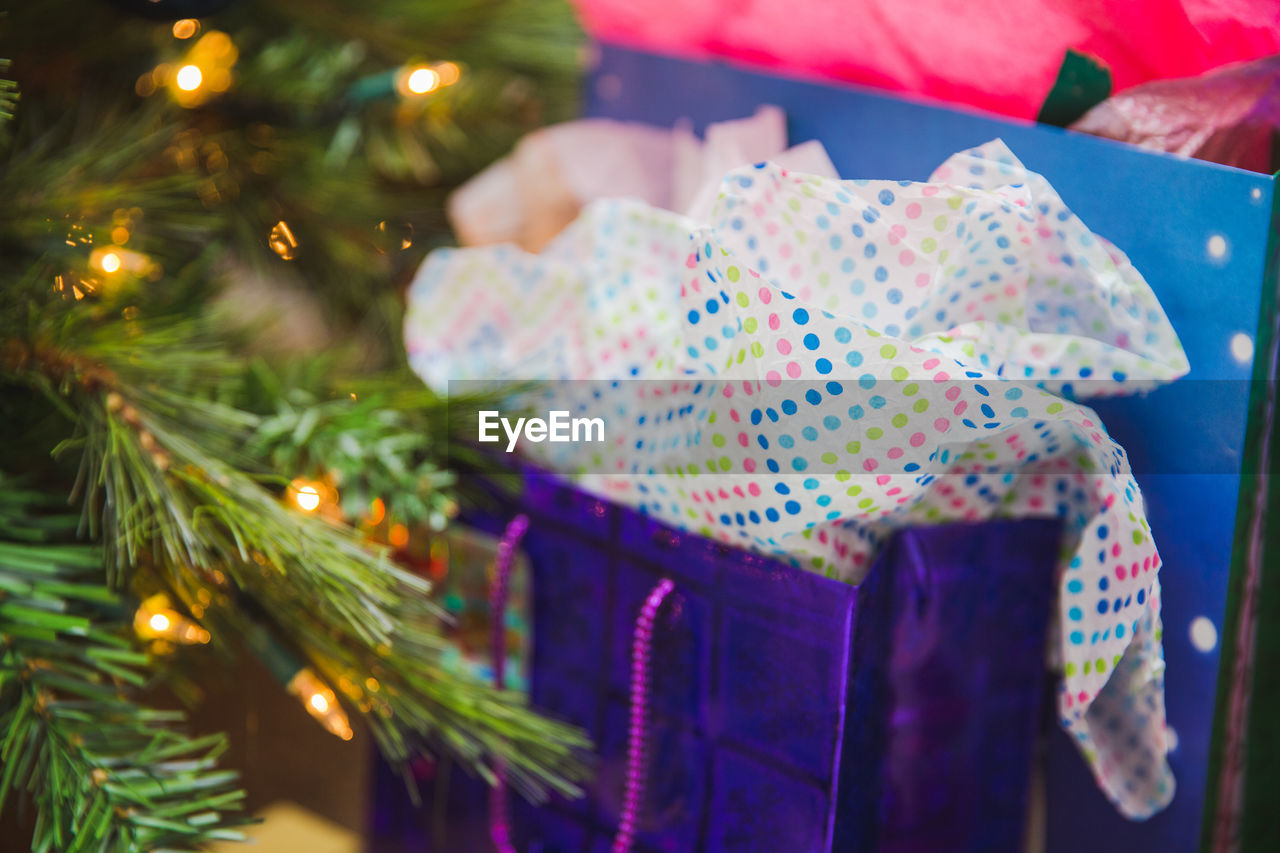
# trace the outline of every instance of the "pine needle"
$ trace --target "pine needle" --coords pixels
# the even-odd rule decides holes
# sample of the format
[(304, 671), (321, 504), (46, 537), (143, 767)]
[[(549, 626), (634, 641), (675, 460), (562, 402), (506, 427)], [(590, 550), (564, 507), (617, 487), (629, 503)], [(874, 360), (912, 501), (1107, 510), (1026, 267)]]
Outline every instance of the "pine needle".
[(235, 774), (217, 769), (217, 758), (226, 745), (220, 736), (193, 738), (185, 733), (181, 713), (153, 711), (140, 702), (136, 690), (150, 679), (147, 655), (128, 649), (128, 630), (120, 600), (100, 583), (102, 554), (96, 546), (67, 543), (67, 518), (48, 514), (48, 499), (13, 487), (11, 480), (0, 480), (0, 608), (0, 782), (0, 810), (14, 796), (31, 798), (38, 813), (31, 850), (72, 851), (80, 850), (131, 851), (161, 847), (188, 849), (215, 838), (239, 837), (234, 828), (248, 822), (238, 811), (241, 797)]

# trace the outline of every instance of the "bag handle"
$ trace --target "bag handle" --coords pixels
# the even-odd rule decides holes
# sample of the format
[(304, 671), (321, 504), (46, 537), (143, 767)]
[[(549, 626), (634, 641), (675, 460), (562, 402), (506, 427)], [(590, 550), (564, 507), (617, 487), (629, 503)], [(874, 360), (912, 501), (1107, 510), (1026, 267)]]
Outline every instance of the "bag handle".
[[(612, 853), (630, 853), (645, 785), (645, 770), (648, 754), (647, 740), (648, 698), (653, 630), (658, 611), (666, 598), (674, 589), (674, 582), (663, 577), (647, 596), (636, 619), (633, 631), (630, 685), (630, 705), (626, 772), (623, 805), (618, 828), (611, 849)], [(529, 518), (520, 513), (507, 525), (499, 542), (494, 565), (494, 577), (490, 592), (491, 640), (493, 659), (493, 685), (499, 689), (504, 689), (506, 648), (505, 613), (515, 552), (528, 529)], [(489, 821), (490, 837), (499, 853), (514, 853), (507, 816), (505, 770), (501, 762), (495, 764), (495, 783), (489, 790)]]
[(648, 693), (653, 627), (659, 609), (664, 600), (674, 590), (674, 582), (664, 577), (652, 590), (642, 606), (633, 630), (630, 705), (630, 718), (627, 753), (627, 765), (623, 805), (619, 827), (612, 846), (612, 853), (629, 853), (634, 836), (640, 805), (644, 790), (647, 747)]
[[(499, 689), (505, 689), (506, 636), (505, 613), (509, 590), (509, 581), (516, 551), (529, 526), (529, 518), (519, 513), (506, 527), (498, 544), (494, 565), (494, 576), (490, 590), (491, 646), (493, 658), (493, 686)], [(496, 761), (494, 769), (495, 780), (489, 791), (489, 827), (491, 840), (499, 853), (516, 853), (510, 839), (510, 829), (507, 818), (505, 767), (501, 761)]]

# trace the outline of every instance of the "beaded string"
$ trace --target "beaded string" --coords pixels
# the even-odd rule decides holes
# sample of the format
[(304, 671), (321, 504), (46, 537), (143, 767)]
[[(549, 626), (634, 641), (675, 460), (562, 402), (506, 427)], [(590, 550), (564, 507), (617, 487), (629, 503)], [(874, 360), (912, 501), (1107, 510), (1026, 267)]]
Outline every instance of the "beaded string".
[(648, 691), (653, 627), (657, 612), (666, 597), (674, 588), (673, 582), (665, 577), (656, 585), (647, 598), (637, 618), (633, 632), (629, 731), (628, 735), (627, 766), (623, 807), (619, 827), (612, 846), (612, 853), (629, 853), (634, 837), (640, 804), (644, 789), (647, 748), (646, 738), (648, 710)]
[[(494, 576), (490, 592), (491, 644), (493, 659), (493, 683), (497, 689), (505, 688), (506, 636), (505, 614), (509, 588), (510, 575), (516, 550), (530, 525), (528, 517), (520, 513), (506, 526), (498, 545), (494, 565)], [(516, 853), (511, 841), (507, 814), (505, 769), (501, 761), (495, 764), (495, 782), (489, 791), (489, 821), (490, 837), (499, 853)]]
[[(647, 743), (648, 693), (653, 627), (660, 606), (674, 588), (673, 581), (664, 578), (655, 586), (646, 599), (637, 618), (633, 632), (630, 707), (625, 788), (620, 824), (612, 845), (612, 853), (629, 853), (634, 838), (640, 805), (644, 790)], [(528, 517), (522, 514), (515, 517), (505, 529), (498, 546), (490, 595), (494, 686), (500, 689), (504, 687), (505, 659), (505, 612), (515, 551), (529, 527)], [(502, 763), (495, 765), (495, 784), (490, 788), (489, 805), (490, 837), (499, 853), (514, 853), (507, 816), (505, 774)]]

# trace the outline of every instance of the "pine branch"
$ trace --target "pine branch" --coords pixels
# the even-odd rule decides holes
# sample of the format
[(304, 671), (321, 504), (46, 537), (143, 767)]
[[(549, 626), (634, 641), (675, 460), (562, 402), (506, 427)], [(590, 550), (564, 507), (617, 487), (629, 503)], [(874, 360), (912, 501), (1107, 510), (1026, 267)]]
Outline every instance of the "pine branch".
[(133, 647), (121, 602), (101, 583), (101, 552), (95, 547), (70, 542), (75, 518), (46, 515), (49, 498), (20, 490), (0, 478), (0, 747), (0, 810), (16, 795), (30, 798), (37, 811), (31, 847), (32, 851), (132, 851), (165, 848), (193, 849), (206, 841), (241, 839), (235, 827), (247, 821), (236, 813), (243, 795), (232, 772), (217, 770), (217, 758), (225, 746), (221, 735), (193, 739), (183, 732), (183, 714), (149, 708), (138, 700), (138, 691), (150, 678), (148, 657)]
[(451, 469), (480, 463), (473, 430), (476, 410), (496, 408), (502, 396), (522, 389), (478, 390), (442, 396), (425, 387), (408, 369), (372, 376), (330, 375), (321, 361), (318, 381), (291, 376), (287, 385), (262, 363), (255, 365), (250, 377), (256, 390), (251, 396), (275, 409), (264, 416), (248, 449), (273, 470), (328, 477), (338, 489), (344, 516), (354, 519), (367, 515), (374, 499), (381, 500), (390, 519), (411, 524), (425, 523), (438, 530), (456, 513), (459, 502), (480, 504), (489, 497), (457, 479)]
[[(173, 277), (210, 255), (228, 255), (263, 278), (302, 281), (342, 331), (360, 330), (386, 349), (379, 354), (382, 364), (399, 358), (399, 288), (429, 249), (452, 240), (442, 207), (447, 191), (509, 149), (521, 135), (543, 123), (571, 117), (578, 94), (581, 33), (565, 0), (374, 0), (358, 11), (328, 2), (238, 4), (201, 24), (228, 32), (238, 52), (232, 88), (190, 109), (179, 105), (159, 68), (180, 68), (199, 39), (174, 40), (167, 27), (60, 0), (15, 8), (10, 29), (19, 36), (13, 48), (26, 98), (6, 163), (0, 163), (0, 194), (10, 202), (0, 214), (0, 243), (24, 263), (47, 254), (58, 262), (52, 274), (100, 279), (98, 291), (125, 289), (110, 307), (134, 306), (144, 315), (205, 302), (219, 290), (207, 274), (174, 286)], [(376, 97), (358, 94), (368, 80), (390, 79), (407, 64), (451, 60), (463, 66), (460, 81), (420, 99), (403, 99), (389, 83)], [(128, 271), (104, 277), (87, 263), (93, 248), (109, 249), (120, 226), (130, 233), (124, 248), (141, 253), (164, 286), (146, 286)], [(268, 234), (284, 220), (298, 243), (286, 260), (272, 249)], [(134, 91), (140, 78), (155, 91), (143, 98)], [(10, 274), (0, 269), (0, 294)]]
[(452, 474), (437, 467), (430, 457), (433, 442), (430, 432), (412, 430), (405, 413), (388, 406), (382, 395), (361, 396), (352, 391), (352, 397), (318, 401), (313, 395), (296, 394), (278, 399), (276, 413), (260, 422), (249, 452), (268, 460), (273, 470), (323, 473), (332, 478), (341, 495), (343, 514), (350, 519), (366, 515), (374, 499), (384, 500), (390, 517), (410, 523), (427, 522), (439, 530), (457, 508), (448, 490), (455, 482)]
[[(511, 780), (533, 798), (549, 789), (575, 793), (585, 739), (579, 731), (532, 713), (518, 694), (501, 692), (442, 667), (441, 615), (427, 597), (431, 583), (398, 567), (353, 529), (288, 508), (268, 485), (274, 482), (244, 449), (262, 426), (260, 417), (214, 399), (236, 362), (197, 340), (182, 340), (190, 327), (138, 328), (124, 334), (105, 331), (77, 349), (45, 347), (24, 362), (40, 375), (57, 374), (51, 385), (75, 404), (83, 431), (75, 447), (81, 455), (80, 484), (85, 529), (103, 542), (112, 584), (122, 586), (149, 560), (183, 601), (202, 608), (217, 638), (220, 619), (228, 637), (248, 631), (242, 599), (246, 598), (363, 712), (388, 758), (400, 762), (428, 745), (448, 750), (476, 772), (489, 777), (488, 763), (498, 758), (506, 765)], [(381, 419), (384, 438), (403, 448), (407, 436), (393, 433), (394, 420)]]
[[(13, 118), (17, 106), (18, 94), (16, 82), (6, 77), (0, 77), (0, 125)], [(0, 58), (0, 72), (7, 72), (10, 66), (9, 60)]]
[[(448, 463), (456, 460), (442, 401), (416, 388), (358, 389), (353, 407), (324, 387), (309, 396), (282, 382), (263, 405), (244, 405), (245, 358), (208, 344), (189, 324), (155, 325), (155, 317), (205, 315), (226, 277), (249, 273), (266, 286), (279, 279), (314, 297), (332, 328), (366, 351), (362, 367), (400, 361), (400, 287), (429, 248), (451, 240), (441, 206), (446, 192), (542, 122), (570, 116), (576, 96), (580, 33), (564, 0), (373, 0), (355, 13), (332, 2), (239, 4), (202, 22), (201, 37), (224, 29), (240, 54), (229, 90), (183, 107), (165, 71), (181, 66), (200, 39), (176, 40), (166, 24), (146, 24), (105, 4), (50, 0), (16, 7), (8, 22), (24, 105), (14, 121), (0, 120), (7, 142), (0, 153), (0, 305), (0, 377), (38, 391), (49, 407), (6, 425), (4, 446), (48, 449), (60, 440), (61, 459), (79, 460), (80, 530), (102, 546), (95, 582), (120, 590), (134, 582), (169, 590), (224, 643), (260, 628), (290, 646), (365, 716), (386, 755), (398, 761), (425, 747), (448, 750), (482, 775), (497, 760), (527, 793), (574, 790), (584, 736), (530, 711), (519, 696), (499, 692), (443, 669), (440, 617), (425, 598), (426, 582), (399, 568), (351, 529), (291, 510), (279, 500), (288, 478), (319, 468), (339, 470), (350, 502), (383, 496), (408, 520), (449, 508)], [(461, 79), (426, 98), (405, 98), (377, 85), (411, 63), (459, 62)], [(283, 221), (297, 240), (286, 252), (268, 238)], [(96, 705), (80, 711), (83, 726), (93, 715), (131, 712)], [(0, 84), (0, 112), (12, 108), (11, 87)], [(37, 695), (13, 706), (38, 717)]]

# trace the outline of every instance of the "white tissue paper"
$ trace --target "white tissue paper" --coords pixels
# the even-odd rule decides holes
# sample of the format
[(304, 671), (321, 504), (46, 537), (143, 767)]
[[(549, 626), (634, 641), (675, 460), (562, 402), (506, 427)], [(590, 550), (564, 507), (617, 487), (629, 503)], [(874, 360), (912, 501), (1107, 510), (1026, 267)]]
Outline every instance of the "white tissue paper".
[(784, 113), (775, 106), (763, 106), (751, 117), (709, 124), (702, 142), (684, 124), (672, 130), (606, 119), (582, 119), (540, 129), (523, 138), (513, 153), (474, 177), (451, 195), (446, 211), (463, 245), (512, 243), (537, 252), (574, 219), (585, 205), (600, 198), (628, 197), (660, 208), (688, 213), (701, 220), (710, 214), (722, 175), (734, 168), (770, 159), (795, 171), (837, 177), (822, 144), (812, 141), (788, 149)]
[(1174, 794), (1166, 754), (1157, 552), (1127, 459), (1092, 411), (1069, 398), (1147, 389), (1189, 370), (1181, 345), (1150, 288), (1120, 251), (1087, 229), (1040, 175), (1028, 172), (999, 141), (952, 156), (927, 182), (841, 181), (766, 164), (731, 170), (710, 202), (690, 196), (691, 217), (633, 200), (596, 201), (539, 255), (508, 246), (433, 252), (411, 288), (405, 335), (412, 365), (430, 385), (444, 390), (451, 379), (599, 380), (549, 383), (524, 401), (604, 417), (608, 439), (599, 445), (531, 444), (522, 447), (538, 462), (576, 477), (579, 484), (677, 525), (850, 581), (860, 580), (885, 535), (903, 526), (1013, 516), (1054, 516), (1065, 524), (1054, 652), (1063, 674), (1057, 709), (1105, 792), (1129, 817), (1149, 817)]

